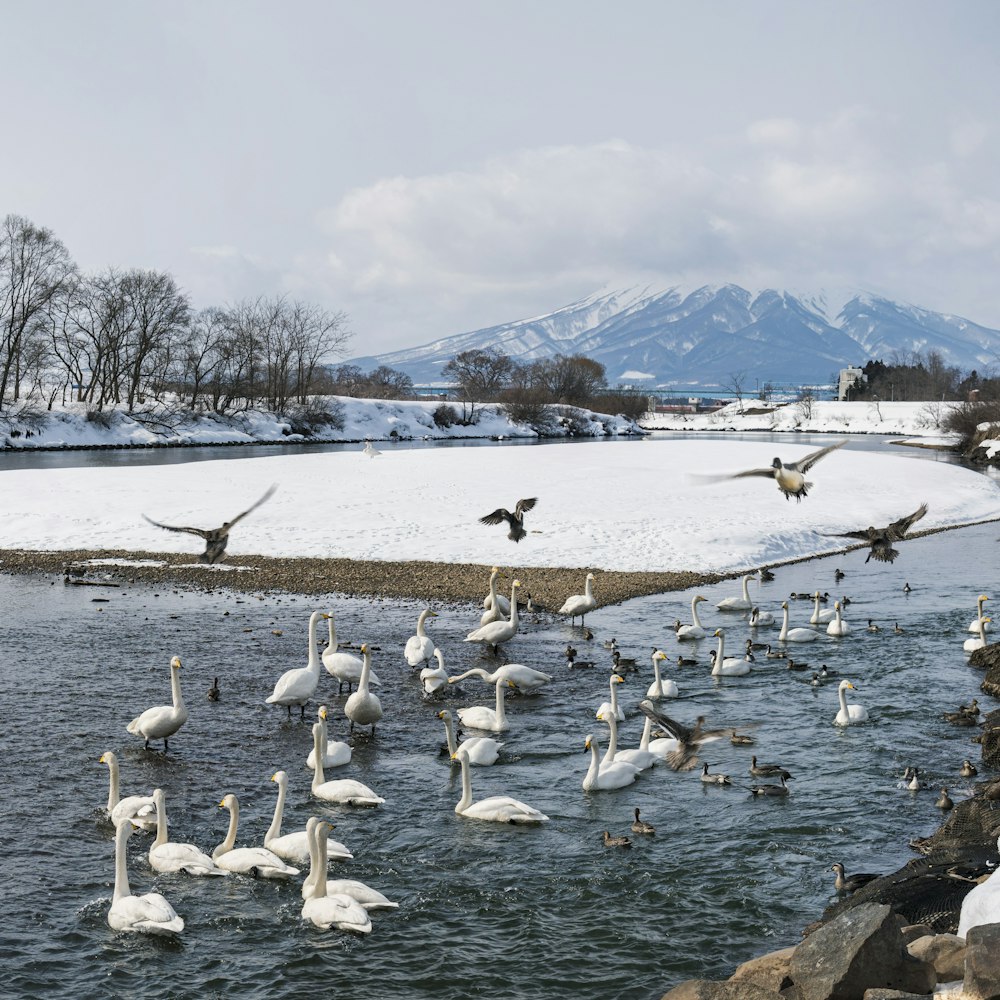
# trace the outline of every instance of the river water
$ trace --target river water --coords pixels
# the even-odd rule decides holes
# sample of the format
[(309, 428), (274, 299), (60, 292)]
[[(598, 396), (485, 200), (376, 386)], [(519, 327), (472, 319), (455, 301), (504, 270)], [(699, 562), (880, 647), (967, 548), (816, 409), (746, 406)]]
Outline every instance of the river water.
[[(0, 576), (0, 716), (4, 721), (0, 949), (7, 957), (4, 997), (296, 997), (316, 993), (370, 997), (655, 998), (686, 977), (724, 977), (746, 958), (793, 943), (832, 898), (833, 861), (852, 871), (891, 871), (914, 856), (906, 842), (937, 827), (936, 790), (946, 784), (957, 799), (968, 789), (957, 773), (964, 757), (979, 758), (968, 731), (942, 721), (941, 712), (982, 693), (961, 647), (979, 593), (994, 593), (998, 526), (989, 524), (907, 541), (895, 565), (866, 564), (860, 552), (778, 568), (774, 582), (752, 584), (752, 597), (773, 611), (792, 592), (817, 590), (851, 597), (852, 636), (821, 639), (792, 653), (853, 680), (872, 721), (843, 731), (831, 724), (838, 707), (835, 681), (818, 688), (780, 661), (760, 659), (751, 676), (712, 681), (707, 658), (715, 640), (678, 644), (670, 627), (675, 617), (689, 621), (691, 592), (654, 596), (599, 610), (586, 619), (595, 637), (545, 614), (529, 615), (507, 650), (509, 658), (550, 672), (555, 680), (536, 696), (507, 699), (511, 727), (498, 765), (473, 770), (474, 796), (513, 794), (550, 815), (544, 827), (520, 829), (459, 819), (460, 774), (439, 751), (445, 730), (434, 714), (443, 705), (493, 704), (493, 689), (466, 680), (441, 703), (427, 701), (400, 652), (422, 606), (417, 603), (186, 591), (67, 587), (58, 579)], [(230, 791), (242, 802), (239, 844), (260, 844), (273, 810), (277, 787), (267, 779), (280, 767), (291, 775), (284, 830), (300, 829), (311, 814), (327, 816), (356, 857), (336, 872), (370, 883), (400, 903), (398, 911), (373, 914), (374, 931), (365, 939), (302, 925), (299, 884), (154, 875), (144, 854), (149, 840), (137, 832), (128, 843), (132, 890), (164, 892), (187, 923), (179, 941), (115, 933), (105, 923), (114, 876), (112, 830), (102, 817), (109, 777), (97, 758), (110, 749), (120, 758), (123, 795), (164, 788), (173, 837), (210, 849), (225, 837), (228, 815), (217, 803)], [(374, 738), (358, 737), (352, 764), (326, 776), (360, 778), (387, 799), (375, 810), (310, 803), (305, 763), (317, 698), (303, 723), (264, 703), (281, 671), (305, 664), (307, 615), (315, 607), (335, 611), (341, 639), (373, 642), (385, 716)], [(622, 791), (583, 793), (586, 734), (608, 738), (593, 712), (608, 695), (611, 637), (641, 665), (618, 690), (626, 713), (620, 744), (638, 744), (651, 647), (698, 657), (699, 667), (671, 668), (683, 696), (664, 710), (688, 724), (703, 713), (711, 724), (757, 724), (755, 748), (712, 743), (706, 759), (735, 780), (732, 788), (704, 787), (696, 775), (655, 767)], [(165, 753), (145, 750), (124, 728), (142, 709), (169, 701), (168, 662), (178, 654), (191, 717)], [(478, 620), (478, 609), (444, 605), (429, 629), (454, 672), (491, 661), (462, 637)], [(794, 773), (788, 799), (757, 799), (747, 792), (749, 756), (753, 753)], [(706, 625), (723, 626), (734, 653), (750, 633), (743, 616), (715, 611), (715, 602), (740, 590), (736, 581), (703, 588)], [(626, 850), (604, 848), (600, 833), (626, 834), (635, 807), (658, 831)], [(331, 707), (331, 737), (344, 738), (343, 700), (324, 671), (317, 696)], [(934, 790), (909, 793), (896, 786), (905, 766), (917, 765)], [(562, 654), (567, 641), (595, 666), (569, 671)], [(812, 605), (793, 601), (793, 624), (804, 625)], [(223, 695), (215, 704), (204, 695), (216, 675)], [(869, 617), (884, 630), (866, 632)]]

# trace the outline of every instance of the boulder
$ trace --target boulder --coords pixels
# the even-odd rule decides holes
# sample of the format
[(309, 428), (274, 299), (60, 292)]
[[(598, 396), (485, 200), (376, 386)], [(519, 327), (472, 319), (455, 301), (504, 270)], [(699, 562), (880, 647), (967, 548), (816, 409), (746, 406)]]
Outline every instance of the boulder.
[(922, 994), (929, 994), (937, 983), (933, 966), (913, 958), (906, 951), (898, 919), (887, 904), (869, 903), (845, 911), (815, 931), (796, 947), (790, 966), (790, 973), (804, 1000), (860, 1000), (868, 988), (888, 988)]
[(880, 988), (874, 988), (864, 991), (863, 1000), (928, 1000), (928, 994), (919, 994), (892, 989)]
[(988, 924), (976, 926), (970, 929), (966, 938), (965, 969), (963, 988), (964, 992), (963, 996), (969, 1000), (1000, 1000), (1000, 924)]
[(703, 980), (691, 980), (682, 983), (664, 995), (661, 1000), (784, 1000), (779, 992), (758, 986), (749, 980), (734, 983)]
[(933, 934), (934, 930), (930, 925), (924, 924), (911, 924), (903, 927), (901, 931), (904, 943), (907, 945), (921, 937)]
[(970, 666), (985, 668), (986, 675), (981, 685), (981, 690), (985, 693), (994, 697), (1000, 697), (1000, 643), (993, 643), (974, 651), (970, 657)]
[(934, 967), (938, 983), (951, 982), (963, 979), (966, 944), (965, 940), (953, 934), (945, 933), (921, 937), (908, 944), (907, 949), (910, 955), (920, 960), (930, 963)]
[(752, 959), (739, 965), (728, 982), (750, 982), (778, 993), (792, 984), (789, 970), (794, 947), (789, 947)]

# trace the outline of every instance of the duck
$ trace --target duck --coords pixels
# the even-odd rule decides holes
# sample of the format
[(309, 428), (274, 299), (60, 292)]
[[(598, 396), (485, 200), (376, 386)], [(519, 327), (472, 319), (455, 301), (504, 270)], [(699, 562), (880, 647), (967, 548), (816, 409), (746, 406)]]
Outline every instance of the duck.
[(867, 625), (867, 631), (870, 633), (878, 633), (882, 631), (881, 627), (876, 624), (873, 620), (869, 618)]
[(459, 747), (456, 756), (461, 765), (462, 785), (462, 796), (455, 808), (456, 814), (463, 818), (524, 825), (548, 822), (549, 816), (517, 799), (507, 796), (493, 796), (474, 803), (472, 798), (471, 775), (469, 755)]
[(816, 591), (813, 595), (815, 606), (812, 614), (809, 619), (809, 623), (814, 625), (819, 624), (827, 624), (834, 620), (836, 612), (833, 610), (820, 608), (821, 598), (820, 592)]
[(751, 612), (749, 623), (749, 627), (753, 628), (768, 627), (775, 625), (773, 613), (760, 611), (759, 607), (754, 607)]
[(516, 578), (512, 583), (510, 602), (510, 619), (502, 619), (480, 627), (469, 633), (463, 641), (470, 642), (480, 642), (490, 646), (495, 656), (497, 654), (498, 646), (511, 640), (518, 631), (519, 623), (516, 593), (521, 584)]
[[(345, 683), (350, 691), (359, 682), (364, 662), (360, 657), (339, 650), (334, 616), (331, 610), (327, 615), (329, 634), (328, 644), (323, 651), (321, 658), (326, 671), (339, 682), (338, 693), (342, 693)], [(371, 671), (368, 682), (372, 686), (380, 686), (380, 682), (375, 672)]]
[(583, 791), (613, 790), (633, 783), (639, 771), (636, 767), (624, 761), (611, 761), (604, 764), (599, 757), (599, 746), (593, 735), (588, 735), (585, 741), (585, 749), (591, 753), (591, 763), (582, 783)]
[(844, 726), (866, 722), (869, 718), (869, 712), (862, 706), (854, 704), (848, 705), (846, 699), (846, 690), (856, 690), (855, 685), (849, 680), (843, 679), (838, 686), (838, 692), (840, 708), (834, 720), (834, 725)]
[(978, 719), (979, 711), (977, 703), (974, 698), (972, 706), (968, 706), (960, 705), (957, 711), (953, 712), (946, 712), (941, 715), (945, 720), (955, 725), (970, 726), (974, 726), (978, 724)]
[(982, 617), (980, 621), (979, 635), (977, 637), (968, 639), (963, 642), (963, 651), (970, 653), (983, 648), (987, 645), (986, 630), (986, 626), (991, 623), (991, 618), (987, 617)]
[(694, 666), (698, 663), (697, 659), (680, 655), (678, 655), (676, 662), (678, 667)]
[(567, 668), (589, 668), (594, 666), (594, 661), (584, 659), (584, 660), (577, 659), (577, 654), (575, 649), (568, 644), (566, 650)]
[(179, 934), (184, 930), (184, 921), (176, 912), (170, 903), (159, 893), (149, 893), (137, 896), (131, 893), (128, 876), (126, 850), (127, 841), (135, 828), (130, 820), (124, 819), (117, 825), (115, 841), (115, 877), (112, 901), (107, 918), (108, 925), (116, 931), (167, 936)]
[(740, 612), (752, 609), (753, 605), (749, 595), (748, 585), (750, 578), (749, 574), (742, 577), (742, 596), (725, 598), (716, 605), (717, 609), (721, 611), (732, 612)]
[(905, 582), (904, 585), (903, 591), (908, 594), (908, 593), (912, 592), (912, 589), (908, 582)]
[(181, 660), (177, 655), (170, 660), (172, 705), (168, 706), (160, 706), (148, 709), (132, 720), (126, 727), (128, 733), (144, 737), (144, 748), (149, 749), (150, 740), (163, 740), (165, 753), (168, 749), (168, 738), (178, 732), (188, 719), (188, 711), (182, 697), (179, 675)]
[(702, 773), (700, 777), (701, 782), (706, 784), (731, 785), (732, 783), (730, 776), (720, 773), (709, 773), (710, 766), (708, 762), (704, 763)]
[(805, 671), (809, 669), (809, 662), (797, 661), (789, 657), (787, 664), (787, 669), (791, 671)]
[(408, 664), (413, 667), (428, 663), (434, 653), (435, 646), (433, 640), (425, 634), (425, 622), (430, 617), (437, 617), (438, 613), (428, 608), (420, 613), (416, 628), (416, 633), (407, 640), (404, 650), (404, 656)]
[(902, 787), (910, 791), (918, 791), (929, 787), (919, 779), (919, 769), (916, 767), (905, 767), (902, 783)]
[(741, 734), (734, 730), (731, 733), (729, 740), (731, 744), (735, 746), (746, 745), (755, 745), (755, 740), (753, 737), (746, 734)]
[(331, 823), (312, 816), (307, 823), (306, 831), (310, 861), (310, 877), (314, 891), (303, 903), (301, 917), (323, 931), (331, 928), (365, 934), (370, 933), (372, 926), (367, 910), (346, 894), (328, 893), (326, 844), (329, 833), (332, 828)]
[(593, 594), (592, 585), (595, 579), (594, 574), (588, 571), (585, 581), (585, 592), (581, 595), (573, 595), (568, 598), (559, 610), (558, 614), (570, 615), (572, 625), (575, 621), (575, 616), (581, 616), (581, 626), (585, 619), (585, 614), (595, 609), (598, 604)]
[[(981, 594), (977, 599), (977, 612), (976, 616), (969, 624), (967, 631), (971, 633), (978, 634), (981, 630), (980, 622), (985, 615), (984, 604), (991, 599), (986, 594)], [(988, 632), (992, 630), (990, 625), (987, 625), (982, 629)]]
[(975, 777), (979, 772), (969, 759), (965, 759), (959, 772), (962, 777)]
[(837, 676), (835, 672), (830, 670), (824, 662), (821, 666), (819, 673), (820, 678), (825, 680), (826, 679)]
[(383, 711), (379, 698), (370, 691), (371, 651), (369, 643), (362, 643), (363, 668), (357, 688), (348, 698), (344, 706), (344, 714), (351, 722), (351, 731), (353, 732), (355, 725), (371, 725), (371, 732), (374, 737), (376, 724), (382, 719)]
[(109, 792), (106, 810), (109, 819), (116, 829), (123, 820), (130, 819), (138, 829), (148, 832), (154, 831), (157, 827), (156, 805), (152, 796), (131, 795), (120, 799), (120, 770), (116, 755), (111, 751), (107, 751), (99, 758), (99, 762), (107, 765), (109, 769)]
[(456, 753), (458, 749), (464, 750), (469, 759), (470, 764), (476, 766), (490, 766), (496, 763), (503, 744), (490, 737), (473, 737), (463, 740), (461, 744), (456, 746), (452, 713), (448, 709), (437, 712), (437, 717), (445, 723), (448, 751), (451, 761), (457, 761)]
[(280, 676), (274, 687), (272, 694), (265, 699), (265, 703), (285, 706), (290, 719), (292, 705), (300, 706), (300, 717), (304, 719), (305, 705), (315, 692), (319, 681), (320, 659), (317, 647), (316, 631), (318, 621), (327, 615), (322, 611), (313, 611), (310, 615), (308, 629), (308, 646), (309, 652), (307, 666), (287, 671)]
[(517, 543), (529, 533), (523, 528), (524, 514), (533, 509), (537, 502), (537, 497), (518, 499), (513, 513), (504, 508), (499, 508), (488, 514), (479, 518), (481, 524), (493, 526), (506, 521), (509, 527), (507, 538)]
[(954, 803), (948, 793), (948, 788), (942, 788), (941, 793), (935, 804), (936, 807), (944, 811), (950, 810), (954, 807)]
[(462, 724), (471, 728), (500, 733), (508, 731), (510, 726), (505, 713), (504, 693), (506, 689), (514, 687), (513, 683), (500, 678), (495, 685), (496, 696), (495, 709), (484, 706), (475, 706), (457, 709), (457, 714)]
[(609, 847), (630, 848), (632, 845), (631, 839), (626, 836), (612, 836), (608, 830), (605, 830), (602, 837), (604, 846)]
[(643, 739), (646, 745), (635, 749), (628, 749), (618, 750), (617, 743), (617, 721), (612, 713), (600, 713), (598, 718), (607, 723), (609, 727), (609, 743), (608, 748), (601, 762), (602, 766), (615, 762), (623, 762), (634, 766), (639, 772), (648, 769), (658, 762), (662, 757), (648, 749), (651, 725), (648, 732), (644, 729)]
[(777, 650), (773, 650), (771, 646), (767, 644), (765, 655), (766, 658), (775, 659), (787, 659), (787, 653)]
[(327, 781), (325, 777), (321, 751), (324, 728), (319, 722), (313, 725), (314, 750), (316, 751), (317, 765), (314, 771), (311, 787), (311, 793), (315, 798), (330, 802), (342, 803), (354, 806), (378, 806), (386, 801), (362, 782), (352, 779), (339, 779)]
[[(328, 710), (326, 705), (321, 705), (317, 712), (318, 723), (322, 726), (322, 738), (320, 742), (321, 747), (326, 747), (323, 756), (323, 764), (324, 768), (345, 766), (351, 762), (353, 751), (351, 746), (344, 741), (329, 740), (327, 731), (328, 723)], [(306, 760), (306, 766), (313, 771), (316, 765), (316, 755), (315, 748), (311, 748)]]
[(687, 640), (693, 640), (703, 638), (708, 634), (700, 620), (698, 613), (698, 604), (708, 600), (704, 596), (696, 595), (691, 599), (691, 606), (692, 624), (688, 625), (678, 625), (675, 629), (677, 639), (682, 641)]
[(881, 877), (877, 874), (865, 873), (857, 873), (849, 877), (845, 874), (845, 868), (842, 863), (838, 862), (831, 866), (831, 870), (836, 873), (835, 888), (838, 893), (853, 893), (864, 885)]
[(751, 793), (755, 796), (787, 796), (790, 792), (785, 783), (785, 778), (781, 776), (779, 785), (772, 784), (754, 785), (750, 786)]
[(667, 655), (661, 650), (653, 650), (651, 658), (654, 672), (654, 680), (647, 691), (647, 697), (651, 699), (670, 698), (675, 698), (679, 696), (679, 690), (676, 682), (671, 679), (663, 680), (661, 676), (660, 664), (667, 660)]
[(444, 656), (440, 649), (435, 648), (433, 654), (438, 663), (437, 667), (425, 667), (420, 670), (419, 678), (425, 695), (430, 697), (440, 693), (446, 689), (450, 681), (445, 665)]
[(637, 662), (635, 657), (624, 657), (616, 646), (612, 651), (612, 664), (615, 671), (623, 674), (635, 671), (637, 668)]
[(724, 631), (717, 628), (714, 634), (719, 640), (718, 647), (711, 672), (713, 676), (745, 676), (751, 672), (751, 665), (745, 658), (725, 657), (724, 638)]
[(770, 569), (762, 567), (758, 572), (759, 578), (761, 582), (769, 582), (775, 580), (775, 575)]
[[(699, 753), (703, 744), (717, 740), (726, 735), (727, 729), (709, 729), (705, 727), (705, 717), (699, 715), (693, 728), (689, 728), (661, 712), (650, 700), (644, 699), (638, 705), (639, 710), (649, 719), (671, 734), (677, 745), (675, 749), (671, 749), (663, 756), (671, 769), (679, 771), (689, 770), (697, 764)], [(650, 749), (656, 752), (655, 741), (650, 744)]]
[(602, 702), (596, 711), (595, 715), (599, 719), (608, 715), (614, 715), (616, 721), (621, 722), (625, 719), (624, 713), (618, 703), (617, 694), (617, 685), (624, 683), (624, 678), (617, 674), (611, 674), (609, 681), (610, 695), (610, 701)]
[(650, 824), (640, 818), (640, 810), (638, 807), (634, 809), (634, 820), (631, 825), (630, 828), (633, 833), (637, 833), (645, 835), (655, 835), (655, 828)]
[[(551, 675), (519, 663), (506, 663), (491, 673), (482, 668), (472, 668), (461, 674), (449, 678), (448, 683), (453, 684), (472, 676), (480, 677), (487, 684), (495, 684), (499, 681), (508, 681), (524, 694), (534, 693), (553, 679)], [(566, 651), (567, 659), (575, 658), (576, 650), (568, 645)], [(577, 662), (576, 666), (584, 666), (583, 662)]]
[(209, 856), (192, 844), (172, 842), (168, 840), (168, 828), (164, 792), (160, 787), (153, 791), (157, 820), (156, 837), (149, 849), (148, 859), (151, 867), (156, 871), (162, 873), (182, 872), (196, 876), (223, 876), (229, 874), (226, 870), (219, 868)]
[(839, 582), (844, 579), (846, 575), (840, 568), (836, 568), (834, 576), (835, 576), (835, 582)]
[(789, 628), (789, 614), (787, 602), (782, 602), (783, 616), (783, 622), (781, 630), (778, 636), (778, 642), (796, 642), (800, 643), (813, 641), (819, 638), (819, 633), (815, 630), (803, 627)]
[(231, 872), (270, 879), (278, 879), (287, 878), (299, 874), (299, 870), (287, 864), (273, 852), (263, 847), (243, 848), (234, 848), (239, 818), (239, 803), (236, 795), (229, 793), (219, 802), (219, 807), (228, 809), (230, 813), (229, 827), (226, 838), (214, 850), (211, 857), (217, 866)]
[(751, 764), (748, 770), (751, 775), (757, 777), (779, 777), (783, 780), (789, 780), (793, 778), (792, 774), (779, 764), (767, 763), (758, 763), (756, 756), (752, 756), (751, 760)]
[[(271, 781), (278, 785), (278, 794), (272, 821), (264, 836), (264, 847), (288, 862), (303, 864), (310, 860), (310, 849), (307, 829), (282, 835), (281, 830), (287, 791), (288, 777), (286, 771), (280, 770), (271, 777)], [(328, 853), (339, 860), (350, 860), (354, 855), (342, 844), (334, 842), (328, 845)]]
[[(836, 637), (843, 637), (851, 632), (851, 625), (842, 618), (840, 601), (835, 601), (835, 617), (827, 624), (827, 634)], [(897, 631), (902, 631), (897, 628)]]
[(844, 537), (861, 540), (870, 547), (865, 563), (872, 559), (892, 564), (899, 554), (892, 544), (903, 539), (914, 523), (924, 517), (928, 509), (925, 502), (916, 511), (893, 522), (886, 526), (877, 528), (873, 526), (853, 531), (837, 533), (830, 537)]
[(805, 474), (821, 459), (849, 443), (845, 440), (810, 453), (797, 461), (785, 463), (778, 457), (774, 458), (770, 467), (746, 470), (726, 477), (729, 478), (765, 477), (774, 479), (780, 491), (788, 501), (794, 496), (799, 503), (813, 485), (805, 480)]
[(207, 691), (206, 694), (207, 699), (211, 701), (219, 701), (220, 697), (219, 678), (215, 676), (213, 683)]

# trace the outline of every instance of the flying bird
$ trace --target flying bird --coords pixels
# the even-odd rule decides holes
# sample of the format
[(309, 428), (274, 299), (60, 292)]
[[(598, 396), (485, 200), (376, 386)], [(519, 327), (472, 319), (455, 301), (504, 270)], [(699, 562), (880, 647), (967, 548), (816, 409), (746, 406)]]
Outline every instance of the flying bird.
[(786, 500), (793, 496), (800, 502), (814, 483), (806, 481), (805, 474), (822, 458), (847, 444), (847, 439), (836, 444), (818, 450), (795, 462), (783, 463), (780, 458), (775, 457), (770, 467), (743, 471), (721, 478), (742, 478), (756, 476), (774, 478), (780, 491), (785, 495)]
[(504, 508), (499, 508), (491, 513), (480, 518), (480, 522), (487, 525), (496, 525), (506, 521), (510, 527), (507, 537), (517, 543), (529, 533), (523, 529), (524, 514), (535, 506), (538, 497), (533, 498), (521, 499), (517, 502), (513, 513)]
[(237, 523), (270, 498), (277, 489), (277, 484), (273, 484), (257, 502), (231, 520), (223, 523), (220, 527), (212, 529), (204, 529), (182, 526), (173, 526), (154, 521), (143, 513), (144, 518), (153, 525), (170, 531), (194, 534), (204, 539), (206, 544), (205, 552), (199, 556), (199, 563), (211, 565), (220, 562), (224, 559), (230, 531)]
[(865, 562), (873, 558), (877, 561), (892, 563), (900, 553), (893, 547), (893, 543), (902, 540), (913, 525), (927, 514), (928, 507), (925, 502), (913, 513), (897, 520), (884, 527), (870, 526), (866, 529), (832, 534), (826, 537), (842, 537), (858, 539), (866, 543), (871, 547)]
[(715, 729), (704, 729), (705, 717), (699, 715), (693, 728), (689, 728), (657, 710), (650, 701), (643, 699), (638, 706), (640, 711), (649, 719), (671, 734), (679, 743), (678, 749), (669, 752), (664, 759), (673, 770), (684, 771), (692, 769), (698, 762), (698, 757), (702, 744), (717, 740), (731, 731), (731, 726)]

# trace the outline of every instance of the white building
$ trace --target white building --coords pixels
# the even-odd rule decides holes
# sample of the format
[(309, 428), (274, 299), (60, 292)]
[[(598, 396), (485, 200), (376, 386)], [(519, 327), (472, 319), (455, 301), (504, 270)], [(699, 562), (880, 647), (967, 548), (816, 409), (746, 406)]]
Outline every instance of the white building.
[(843, 401), (847, 399), (847, 395), (849, 390), (859, 378), (864, 380), (863, 369), (851, 367), (840, 370), (838, 384), (838, 401)]

